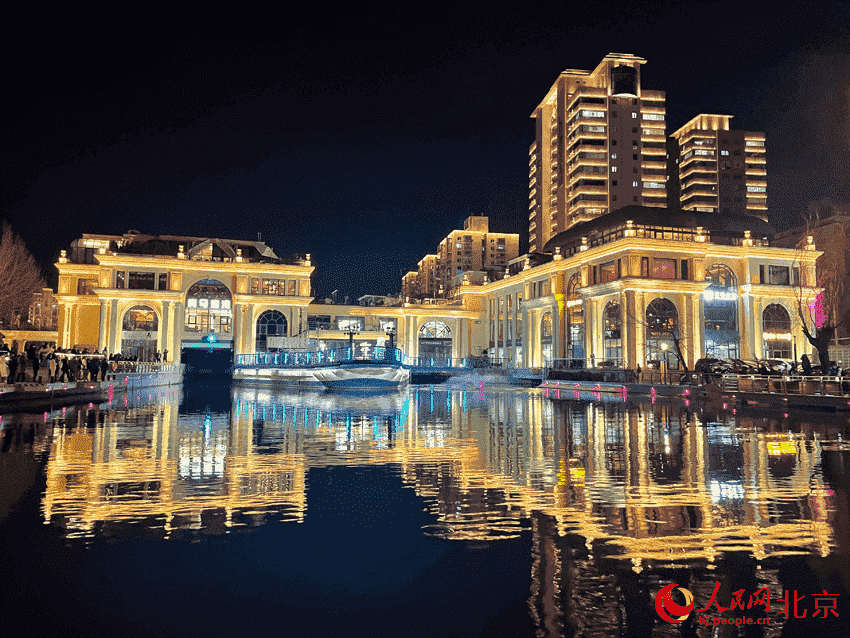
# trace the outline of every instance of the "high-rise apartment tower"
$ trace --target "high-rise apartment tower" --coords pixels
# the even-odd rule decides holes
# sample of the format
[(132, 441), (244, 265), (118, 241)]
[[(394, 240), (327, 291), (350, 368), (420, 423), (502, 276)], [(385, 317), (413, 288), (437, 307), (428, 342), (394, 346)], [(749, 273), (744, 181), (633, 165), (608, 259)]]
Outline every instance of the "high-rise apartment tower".
[(678, 189), (681, 209), (728, 214), (751, 215), (767, 221), (765, 134), (761, 133), (730, 130), (730, 115), (699, 114), (671, 135), (671, 159), (679, 165), (675, 173), (671, 169), (670, 180), (678, 179), (677, 188), (671, 188), (671, 195)]
[(665, 92), (641, 89), (641, 67), (647, 60), (632, 55), (610, 53), (593, 71), (564, 70), (531, 115), (536, 121), (536, 135), (529, 151), (529, 213), (530, 251), (540, 251), (551, 237), (575, 225), (628, 205), (665, 207), (667, 203), (665, 127)]

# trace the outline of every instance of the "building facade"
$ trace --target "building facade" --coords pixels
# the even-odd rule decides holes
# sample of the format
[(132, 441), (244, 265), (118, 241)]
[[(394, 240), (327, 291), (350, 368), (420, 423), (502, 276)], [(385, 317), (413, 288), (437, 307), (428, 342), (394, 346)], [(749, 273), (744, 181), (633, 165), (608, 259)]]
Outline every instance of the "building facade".
[(672, 163), (670, 181), (676, 181), (675, 191), (679, 197), (679, 205), (684, 210), (755, 216), (767, 222), (767, 177), (764, 133), (731, 130), (730, 122), (733, 116), (700, 114), (673, 133), (670, 147)]
[(564, 70), (531, 115), (536, 121), (535, 140), (529, 148), (529, 238), (530, 252), (538, 252), (555, 235), (574, 226), (627, 205), (667, 206), (666, 173), (666, 108), (664, 91), (645, 91), (641, 85), (641, 67), (647, 60), (632, 55), (611, 53), (592, 71)]
[(83, 347), (148, 357), (168, 349), (172, 361), (185, 350), (215, 347), (242, 354), (298, 348), (320, 350), (346, 346), (351, 339), (364, 355), (390, 338), (410, 357), (455, 358), (486, 355), (514, 367), (542, 367), (558, 359), (573, 359), (578, 367), (613, 366), (652, 368), (665, 359), (670, 368), (692, 367), (699, 358), (792, 359), (811, 351), (797, 319), (797, 303), (807, 303), (815, 285), (816, 244), (808, 242), (802, 250), (772, 247), (773, 229), (758, 218), (632, 206), (582, 224), (551, 238), (540, 255), (496, 281), (463, 280), (452, 299), (408, 300), (393, 306), (316, 303), (310, 295), (310, 259), (281, 260), (263, 243), (199, 238), (85, 235), (59, 263), (59, 342), (62, 347)]
[(407, 272), (402, 281), (403, 297), (412, 299), (443, 298), (449, 296), (462, 282), (465, 273), (478, 273), (482, 276), (471, 278), (480, 280), (487, 271), (503, 272), (508, 263), (519, 255), (519, 234), (495, 233), (489, 231), (489, 218), (485, 216), (471, 216), (466, 219), (462, 230), (455, 230), (439, 243), (437, 254), (427, 255), (419, 262), (417, 271)]

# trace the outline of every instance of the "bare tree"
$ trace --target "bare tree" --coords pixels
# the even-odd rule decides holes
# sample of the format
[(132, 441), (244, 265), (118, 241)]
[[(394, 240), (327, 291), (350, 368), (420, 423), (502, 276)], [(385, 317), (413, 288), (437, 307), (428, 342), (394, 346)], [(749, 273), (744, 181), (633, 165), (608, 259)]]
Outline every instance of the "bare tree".
[(0, 238), (0, 317), (7, 325), (12, 323), (15, 314), (25, 316), (32, 301), (33, 293), (41, 289), (45, 284), (39, 266), (26, 247), (25, 243), (13, 230), (8, 222), (4, 221), (2, 227), (2, 238)]
[[(678, 311), (673, 315), (647, 308), (651, 311), (644, 317), (639, 317), (630, 310), (625, 313), (625, 317), (631, 325), (643, 325), (647, 338), (659, 341), (669, 341), (673, 344), (670, 352), (678, 361), (684, 373), (690, 371), (682, 347), (682, 336), (681, 323), (678, 316)], [(659, 301), (664, 304), (669, 304), (675, 311), (675, 304), (667, 299), (661, 297)]]
[(816, 275), (812, 277), (806, 273), (802, 258), (808, 240), (804, 238), (798, 248), (798, 257), (796, 261), (802, 274), (794, 284), (797, 315), (806, 338), (817, 351), (822, 369), (830, 365), (829, 346), (839, 327), (850, 322), (850, 312), (841, 317), (841, 303), (845, 288), (846, 273), (844, 260), (850, 245), (847, 236), (842, 233), (836, 233), (833, 239), (841, 244), (836, 249), (826, 252), (817, 259), (816, 266)]

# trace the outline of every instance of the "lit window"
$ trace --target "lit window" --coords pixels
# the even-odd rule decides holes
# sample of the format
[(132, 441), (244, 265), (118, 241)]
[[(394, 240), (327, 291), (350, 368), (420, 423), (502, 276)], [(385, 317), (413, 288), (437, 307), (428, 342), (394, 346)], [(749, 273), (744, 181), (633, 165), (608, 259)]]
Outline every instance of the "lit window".
[(616, 166), (612, 166), (611, 168), (611, 172), (613, 173), (617, 172), (617, 168)]
[(721, 150), (721, 155), (727, 156), (729, 155), (729, 151), (727, 150)]
[(632, 112), (632, 118), (635, 119), (637, 118), (637, 114), (636, 112)]
[(617, 155), (616, 153), (612, 153), (611, 155), (611, 159), (617, 159)]
[(637, 187), (639, 186), (639, 182), (635, 181), (633, 181), (633, 187)]

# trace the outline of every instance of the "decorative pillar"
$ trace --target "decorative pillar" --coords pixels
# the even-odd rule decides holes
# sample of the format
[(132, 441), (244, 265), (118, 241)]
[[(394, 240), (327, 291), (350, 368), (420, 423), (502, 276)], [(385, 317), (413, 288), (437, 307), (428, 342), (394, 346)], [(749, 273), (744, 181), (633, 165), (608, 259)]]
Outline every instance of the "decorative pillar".
[(635, 364), (640, 365), (642, 369), (646, 369), (646, 354), (645, 301), (645, 294), (642, 290), (634, 293), (635, 295), (634, 307), (636, 320), (634, 334), (636, 358)]
[(98, 350), (102, 352), (106, 348), (108, 347), (109, 329), (108, 322), (108, 301), (102, 299), (100, 302), (100, 314), (99, 333)]
[(531, 312), (523, 308), (523, 320), (522, 324), (523, 336), (523, 350), (522, 354), (523, 362), (523, 367), (533, 367), (531, 354), (533, 350), (531, 342), (531, 332), (530, 328), (531, 322)]
[(595, 356), (595, 351), (593, 339), (594, 335), (595, 301), (593, 298), (584, 298), (582, 302), (584, 307), (583, 319), (584, 325), (584, 335), (585, 367), (589, 367), (597, 362)]
[(242, 304), (238, 304), (234, 302), (233, 305), (233, 323), (232, 327), (233, 333), (232, 332), (233, 340), (233, 349), (234, 355), (242, 354), (241, 341), (241, 334), (243, 325), (241, 319), (241, 312)]
[(512, 304), (512, 342), (511, 359), (514, 366), (522, 367), (522, 362), (518, 361), (517, 352), (518, 323), (517, 321), (519, 314), (518, 307), (519, 303), (518, 298), (518, 293), (513, 293), (512, 298), (513, 303)]
[(169, 357), (171, 361), (179, 363), (181, 359), (182, 349), (182, 334), (185, 321), (184, 310), (184, 306), (183, 302), (179, 301), (174, 304), (173, 318), (174, 326), (172, 346), (170, 349)]
[(157, 350), (161, 353), (166, 349), (166, 345), (168, 342), (168, 336), (169, 308), (167, 302), (163, 302), (162, 307), (162, 319), (159, 323), (159, 328), (157, 338)]
[(109, 301), (109, 310), (108, 314), (109, 326), (107, 338), (107, 347), (110, 354), (116, 353), (120, 351), (120, 336), (122, 328), (118, 315), (118, 299), (113, 299)]

